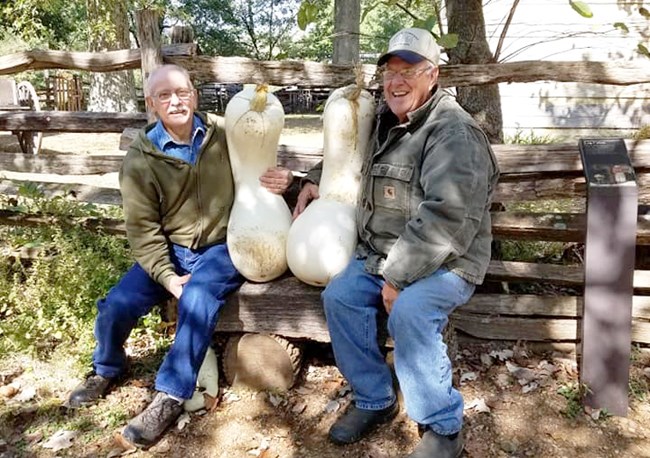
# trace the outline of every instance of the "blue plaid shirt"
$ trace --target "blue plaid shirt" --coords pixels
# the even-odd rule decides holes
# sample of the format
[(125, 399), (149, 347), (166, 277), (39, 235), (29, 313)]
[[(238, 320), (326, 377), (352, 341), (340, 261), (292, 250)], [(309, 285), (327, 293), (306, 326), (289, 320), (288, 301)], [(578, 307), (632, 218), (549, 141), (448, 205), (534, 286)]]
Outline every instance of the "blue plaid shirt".
[(201, 145), (205, 139), (206, 129), (204, 124), (200, 117), (194, 114), (191, 138), (191, 144), (180, 143), (173, 139), (169, 133), (165, 129), (160, 119), (154, 127), (147, 133), (147, 137), (151, 140), (155, 147), (165, 154), (185, 161), (193, 165), (196, 163)]

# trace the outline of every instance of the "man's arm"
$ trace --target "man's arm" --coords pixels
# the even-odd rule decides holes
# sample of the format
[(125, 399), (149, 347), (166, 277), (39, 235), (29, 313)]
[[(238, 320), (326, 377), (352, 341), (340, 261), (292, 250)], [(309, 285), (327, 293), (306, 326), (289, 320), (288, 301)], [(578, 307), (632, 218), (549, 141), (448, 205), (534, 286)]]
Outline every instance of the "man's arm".
[(145, 162), (134, 159), (135, 153), (125, 157), (119, 176), (125, 218), (127, 237), (136, 260), (141, 266), (154, 280), (170, 291), (170, 283), (176, 275), (175, 268), (170, 258), (168, 241), (164, 234), (161, 222), (157, 187)]

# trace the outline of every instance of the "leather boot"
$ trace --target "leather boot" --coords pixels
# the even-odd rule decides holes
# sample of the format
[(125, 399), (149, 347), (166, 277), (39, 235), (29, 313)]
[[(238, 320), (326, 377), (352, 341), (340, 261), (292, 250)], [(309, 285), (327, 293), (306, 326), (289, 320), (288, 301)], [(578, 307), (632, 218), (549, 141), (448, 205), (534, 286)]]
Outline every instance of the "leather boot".
[(68, 399), (66, 406), (70, 408), (78, 408), (97, 401), (102, 398), (115, 386), (116, 378), (109, 378), (96, 374), (94, 371), (87, 375), (84, 381), (73, 390)]
[(360, 409), (351, 404), (347, 410), (333, 425), (329, 431), (329, 437), (332, 442), (339, 445), (354, 443), (373, 430), (375, 426), (388, 422), (394, 418), (399, 412), (399, 406), (397, 401), (390, 406), (380, 410), (374, 410)]
[(144, 448), (152, 445), (158, 441), (168, 427), (174, 423), (183, 411), (183, 407), (182, 403), (163, 392), (158, 392), (154, 399), (147, 407), (147, 408), (129, 422), (122, 434), (124, 438), (138, 447)]
[(407, 458), (456, 458), (460, 457), (463, 450), (463, 441), (461, 433), (454, 434), (449, 436), (440, 435), (428, 428), (423, 432), (421, 440), (414, 450)]

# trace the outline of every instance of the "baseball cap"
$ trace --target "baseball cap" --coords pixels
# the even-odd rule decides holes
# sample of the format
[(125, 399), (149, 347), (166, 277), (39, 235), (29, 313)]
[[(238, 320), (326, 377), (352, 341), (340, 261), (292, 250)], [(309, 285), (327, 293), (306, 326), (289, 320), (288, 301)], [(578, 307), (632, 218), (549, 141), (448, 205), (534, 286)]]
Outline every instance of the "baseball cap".
[(433, 36), (429, 31), (418, 28), (405, 28), (398, 32), (390, 39), (388, 49), (385, 53), (380, 56), (377, 65), (382, 65), (392, 56), (397, 56), (409, 63), (413, 64), (426, 59), (437, 66), (439, 61), (440, 50)]

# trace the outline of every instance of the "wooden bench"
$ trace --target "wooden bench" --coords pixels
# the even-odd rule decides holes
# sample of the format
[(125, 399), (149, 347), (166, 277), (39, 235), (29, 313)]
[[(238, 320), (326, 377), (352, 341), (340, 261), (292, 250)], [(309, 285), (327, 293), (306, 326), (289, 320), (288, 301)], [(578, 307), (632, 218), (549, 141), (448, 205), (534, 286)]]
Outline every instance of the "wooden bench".
[[(23, 113), (30, 110), (36, 112), (40, 111), (40, 104), (38, 96), (32, 84), (27, 81), (22, 81), (17, 84), (15, 80), (8, 78), (0, 78), (0, 113)], [(42, 138), (42, 132), (30, 128), (26, 130), (22, 128), (16, 129), (0, 128), (0, 130), (10, 130), (17, 136), (22, 151), (26, 154), (37, 154), (40, 150)]]
[[(577, 143), (541, 145), (493, 145), (502, 172), (494, 200), (503, 204), (506, 210), (492, 212), (494, 238), (504, 243), (545, 241), (569, 243), (579, 255), (570, 263), (560, 260), (493, 259), (490, 264), (486, 284), (479, 288), (468, 304), (461, 307), (452, 315), (452, 323), (462, 339), (519, 341), (573, 351), (579, 341), (584, 273), (579, 254), (585, 239), (585, 180)], [(278, 335), (297, 343), (306, 339), (322, 342), (330, 342), (320, 299), (320, 289), (302, 283), (288, 273), (281, 278), (265, 284), (245, 283), (239, 291), (230, 297), (217, 326), (217, 333), (257, 333)], [(40, 173), (79, 174), (116, 172), (123, 156), (77, 156), (66, 154), (27, 156), (16, 154), (0, 154), (0, 168), (6, 171)], [(637, 175), (640, 208), (637, 229), (637, 248), (641, 250), (650, 244), (650, 212), (645, 211), (650, 201), (650, 188), (647, 184), (650, 168), (650, 141), (629, 141), (626, 145)], [(645, 271), (644, 257), (639, 257), (634, 275), (634, 291), (632, 321), (632, 342), (641, 346), (650, 345), (650, 284), (650, 271)], [(76, 185), (41, 184), (51, 194), (72, 193), (81, 200), (113, 204), (121, 203), (118, 190)], [(277, 162), (295, 171), (306, 171), (321, 158), (321, 150), (280, 146)], [(51, 224), (51, 219), (41, 215), (26, 215), (0, 211), (0, 224), (21, 225)], [(68, 221), (72, 224), (82, 224), (89, 229), (125, 235), (123, 221), (87, 219)], [(4, 181), (0, 187), (5, 192), (11, 192), (17, 184)]]

